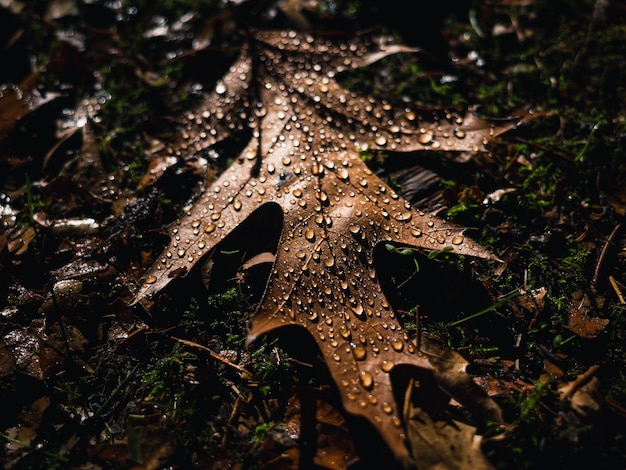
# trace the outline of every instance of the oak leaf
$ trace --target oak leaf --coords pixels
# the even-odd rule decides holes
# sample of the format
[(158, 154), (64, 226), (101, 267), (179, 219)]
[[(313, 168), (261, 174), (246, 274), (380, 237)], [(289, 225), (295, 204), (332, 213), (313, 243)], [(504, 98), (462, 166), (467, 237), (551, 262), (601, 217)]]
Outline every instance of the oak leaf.
[(494, 260), (494, 255), (465, 236), (465, 229), (412, 206), (372, 172), (360, 157), (361, 150), (399, 152), (438, 150), (457, 152), (485, 152), (490, 139), (517, 126), (525, 117), (491, 120), (463, 111), (437, 112), (407, 105), (396, 106), (356, 94), (341, 86), (336, 77), (343, 71), (365, 66), (394, 53), (411, 52), (408, 48), (357, 38), (343, 42), (290, 31), (252, 31), (237, 60), (199, 107), (185, 115), (181, 139), (164, 152), (179, 159), (202, 153), (225, 138), (248, 129), (251, 139), (237, 158), (170, 228), (171, 242), (147, 273), (135, 300), (149, 307), (151, 298), (175, 278), (184, 276), (242, 222), (263, 205), (274, 205), (283, 216), (281, 237), (272, 273), (263, 299), (251, 322), (249, 342), (268, 331), (289, 325), (305, 327), (314, 338), (337, 385), (346, 410), (370, 421), (401, 462), (409, 459), (401, 413), (394, 400), (389, 372), (397, 365), (407, 364), (428, 369), (433, 368), (428, 358), (404, 332), (378, 282), (373, 257), (375, 244), (381, 242), (427, 250), (450, 249), (453, 253)]

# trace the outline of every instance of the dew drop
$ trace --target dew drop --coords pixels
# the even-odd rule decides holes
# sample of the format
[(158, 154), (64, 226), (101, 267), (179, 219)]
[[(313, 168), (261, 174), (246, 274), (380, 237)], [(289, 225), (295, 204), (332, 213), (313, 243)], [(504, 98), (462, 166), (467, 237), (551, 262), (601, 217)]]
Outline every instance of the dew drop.
[(428, 145), (432, 143), (434, 139), (434, 134), (430, 131), (425, 131), (424, 133), (420, 134), (418, 141), (423, 145)]
[(145, 284), (153, 284), (157, 281), (157, 277), (155, 276), (150, 276), (145, 280)]
[(374, 383), (374, 381), (373, 377), (371, 373), (366, 371), (361, 371), (359, 375), (359, 380), (362, 386), (367, 389), (369, 390), (373, 387)]
[(346, 340), (349, 340), (351, 337), (351, 333), (349, 329), (344, 325), (341, 325), (339, 329), (339, 333), (342, 338)]
[(216, 84), (215, 91), (219, 96), (225, 93), (226, 93), (227, 89), (224, 83), (223, 82), (219, 82)]
[(351, 224), (348, 228), (351, 233), (356, 235), (357, 234), (361, 231), (361, 227), (360, 226), (355, 224)]
[(351, 309), (355, 314), (358, 318), (362, 319), (365, 317), (364, 312), (363, 306), (359, 303), (355, 306), (352, 306)]
[(320, 175), (323, 171), (323, 169), (321, 165), (317, 162), (315, 162), (312, 167), (312, 169), (311, 171), (313, 175)]
[(404, 344), (402, 341), (395, 339), (397, 340), (392, 340), (391, 343), (392, 348), (397, 352), (401, 352), (403, 350)]
[(320, 202), (324, 203), (328, 201), (328, 196), (326, 192), (322, 190), (315, 192), (316, 199), (317, 198)]
[(306, 230), (304, 235), (305, 237), (308, 241), (313, 241), (315, 238), (315, 233), (313, 229), (310, 228)]
[(336, 174), (339, 179), (343, 181), (347, 181), (349, 178), (349, 173), (347, 169), (345, 168), (341, 168), (337, 170)]
[(462, 244), (464, 240), (464, 236), (460, 235), (456, 235), (451, 241), (452, 244), (454, 245), (458, 245)]
[(365, 347), (361, 345), (358, 345), (354, 347), (353, 352), (353, 356), (354, 356), (356, 360), (361, 361), (365, 359), (367, 355), (367, 352)]
[(380, 367), (383, 372), (389, 372), (393, 369), (394, 365), (395, 364), (391, 361), (383, 360), (380, 366)]

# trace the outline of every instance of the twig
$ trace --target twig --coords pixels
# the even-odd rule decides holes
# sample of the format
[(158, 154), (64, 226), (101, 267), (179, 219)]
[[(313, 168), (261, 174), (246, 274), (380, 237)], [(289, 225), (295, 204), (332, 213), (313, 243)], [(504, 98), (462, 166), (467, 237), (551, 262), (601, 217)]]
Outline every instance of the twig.
[(602, 264), (607, 253), (610, 245), (612, 245), (613, 239), (621, 228), (621, 224), (617, 224), (612, 231), (605, 243), (600, 254), (595, 267), (594, 271), (594, 275), (591, 282), (591, 290), (595, 292), (598, 281)]
[(567, 389), (561, 398), (561, 401), (565, 401), (569, 399), (582, 385), (592, 378), (592, 377), (600, 367), (600, 366), (596, 364), (588, 368), (584, 373), (580, 375), (572, 382), (568, 385)]
[(181, 343), (186, 345), (209, 353), (212, 358), (228, 366), (233, 368), (242, 374), (245, 374), (245, 376), (249, 376), (250, 374), (246, 369), (238, 365), (231, 362), (227, 359), (215, 352), (209, 348), (200, 344), (187, 340), (175, 337), (171, 337), (175, 340)]
[(616, 294), (618, 298), (621, 305), (622, 305), (626, 304), (626, 301), (618, 285), (613, 276), (609, 275), (608, 279)]

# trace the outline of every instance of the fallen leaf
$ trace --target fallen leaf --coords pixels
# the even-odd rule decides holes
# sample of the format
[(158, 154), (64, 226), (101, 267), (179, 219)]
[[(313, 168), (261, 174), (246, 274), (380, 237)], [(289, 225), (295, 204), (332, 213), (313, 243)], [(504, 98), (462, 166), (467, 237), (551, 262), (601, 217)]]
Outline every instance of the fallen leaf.
[(16, 367), (16, 361), (15, 357), (9, 348), (4, 342), (0, 340), (0, 378), (5, 377), (11, 375), (15, 371)]
[(433, 420), (428, 413), (418, 408), (412, 408), (407, 419), (408, 438), (414, 457), (419, 461), (419, 468), (426, 468), (436, 470), (450, 470), (454, 469), (481, 470), (493, 469), (494, 467), (484, 455), (481, 449), (482, 436), (476, 435), (476, 428), (456, 420)]
[(250, 140), (232, 164), (170, 228), (171, 243), (146, 274), (134, 302), (150, 308), (152, 297), (175, 279), (189, 273), (217, 244), (261, 206), (273, 206), (270, 216), (282, 218), (283, 231), (267, 291), (250, 325), (249, 344), (264, 333), (290, 324), (304, 327), (314, 337), (337, 385), (346, 410), (371, 421), (399, 460), (408, 461), (401, 415), (395, 403), (389, 371), (402, 363), (431, 370), (432, 366), (403, 330), (378, 281), (373, 258), (374, 246), (380, 242), (413, 247), (427, 251), (446, 249), (458, 254), (493, 260), (497, 257), (467, 237), (464, 228), (412, 207), (368, 168), (359, 155), (363, 151), (407, 152), (433, 150), (485, 152), (490, 140), (522, 123), (528, 114), (495, 120), (484, 119), (466, 110), (437, 111), (405, 105), (397, 106), (355, 94), (340, 85), (336, 74), (408, 49), (396, 46), (367, 42), (364, 37), (342, 43), (290, 31), (270, 32), (251, 31), (249, 43), (242, 47), (241, 54), (204, 102), (185, 116), (181, 140), (164, 149), (165, 154), (181, 158), (200, 153), (233, 134), (250, 135)]
[(142, 468), (146, 470), (156, 470), (162, 468), (166, 464), (168, 459), (176, 450), (176, 444), (174, 425), (161, 415), (146, 416), (142, 415), (140, 416), (130, 416), (127, 421), (127, 458), (132, 461), (142, 465)]
[(44, 104), (58, 97), (58, 93), (48, 93), (45, 98), (39, 95), (36, 89), (36, 85), (40, 75), (40, 71), (35, 71), (18, 84), (0, 87), (0, 145), (2, 145), (9, 134), (15, 127), (17, 122), (25, 116)]
[(590, 316), (593, 306), (588, 294), (581, 291), (577, 291), (572, 294), (572, 298), (567, 309), (568, 317), (568, 322), (566, 328), (584, 338), (595, 338), (609, 323), (608, 319)]
[(28, 446), (36, 439), (43, 415), (50, 404), (50, 398), (46, 396), (39, 398), (23, 409), (19, 414), (17, 418), (18, 425), (5, 431), (5, 434), (15, 441), (7, 443), (5, 449), (8, 455), (14, 456), (20, 453), (24, 450), (24, 446)]
[(448, 395), (463, 405), (477, 417), (499, 424), (506, 424), (502, 411), (497, 404), (485, 391), (466, 371), (469, 363), (462, 355), (433, 338), (423, 334), (421, 338), (420, 350), (427, 356), (432, 365), (435, 378), (439, 387), (446, 391)]
[[(259, 459), (259, 467), (264, 469), (291, 468), (295, 469), (300, 468), (300, 464), (311, 465), (318, 469), (339, 470), (346, 470), (357, 463), (359, 459), (345, 419), (342, 414), (325, 399), (325, 389), (314, 389), (306, 401), (313, 401), (313, 403), (302, 404), (300, 395), (295, 395), (288, 401), (285, 422), (272, 428), (262, 443)], [(303, 453), (311, 454), (309, 462), (303, 462)], [(311, 404), (311, 410), (306, 412), (301, 408)], [(314, 442), (309, 442), (308, 438), (313, 430)], [(312, 413), (313, 419), (309, 419)]]

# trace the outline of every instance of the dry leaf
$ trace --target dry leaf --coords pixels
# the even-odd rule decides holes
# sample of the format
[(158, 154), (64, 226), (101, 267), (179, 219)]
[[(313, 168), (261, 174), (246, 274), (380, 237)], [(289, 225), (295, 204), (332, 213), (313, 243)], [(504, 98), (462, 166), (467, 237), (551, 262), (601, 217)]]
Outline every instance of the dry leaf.
[[(303, 405), (301, 397), (295, 396), (289, 399), (285, 423), (278, 425), (271, 429), (264, 441), (260, 452), (259, 463), (261, 469), (275, 469), (300, 468), (299, 464), (313, 464), (316, 469), (341, 470), (346, 470), (359, 461), (346, 421), (340, 411), (333, 407), (324, 397), (325, 390), (312, 390), (311, 396), (305, 398), (307, 403)], [(308, 453), (309, 449), (303, 449), (305, 445), (315, 450), (310, 457), (312, 462), (302, 463), (302, 453)], [(316, 436), (315, 442), (307, 442), (307, 438), (311, 431), (303, 428), (313, 426)], [(303, 413), (302, 406), (310, 406), (314, 409), (314, 413)], [(314, 419), (310, 419), (310, 414), (314, 414)]]
[(604, 329), (609, 322), (608, 319), (590, 316), (589, 314), (593, 309), (592, 301), (587, 294), (580, 291), (576, 291), (572, 295), (569, 306), (567, 310), (569, 316), (566, 328), (584, 338), (594, 338)]
[(408, 417), (407, 423), (408, 437), (414, 458), (419, 462), (419, 468), (425, 468), (435, 470), (485, 470), (494, 468), (481, 451), (481, 445), (482, 437), (476, 434), (476, 428), (461, 422), (453, 420), (441, 421), (435, 421), (424, 411), (419, 408), (412, 408)]
[(18, 442), (8, 442), (5, 448), (8, 455), (14, 455), (19, 453), (24, 450), (23, 445), (30, 445), (36, 439), (41, 421), (46, 410), (50, 404), (50, 397), (44, 396), (36, 400), (21, 411), (17, 418), (18, 426), (9, 429), (5, 431), (5, 435)]

